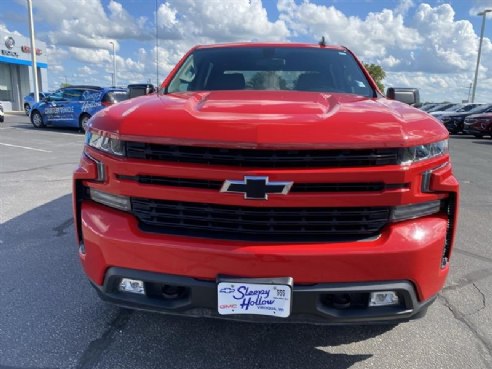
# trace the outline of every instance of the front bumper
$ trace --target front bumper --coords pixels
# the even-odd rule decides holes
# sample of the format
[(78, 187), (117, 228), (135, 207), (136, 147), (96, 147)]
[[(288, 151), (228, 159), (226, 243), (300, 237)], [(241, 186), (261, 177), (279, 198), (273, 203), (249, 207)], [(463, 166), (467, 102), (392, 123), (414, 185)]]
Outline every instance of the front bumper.
[[(324, 283), (309, 285), (294, 285), (293, 291), (291, 315), (287, 318), (276, 318), (254, 315), (229, 315), (225, 316), (217, 314), (217, 285), (215, 281), (208, 281), (191, 278), (120, 268), (110, 268), (106, 274), (103, 286), (93, 285), (102, 299), (120, 306), (140, 310), (195, 317), (208, 317), (244, 321), (305, 323), (326, 324), (397, 323), (424, 316), (429, 305), (435, 300), (435, 296), (423, 302), (418, 301), (413, 285), (407, 281), (359, 283)], [(365, 299), (370, 292), (388, 290), (397, 291), (401, 301), (399, 305), (384, 307), (369, 307), (359, 304), (353, 304), (353, 306), (340, 306), (330, 301), (329, 297), (337, 295), (348, 295)], [(118, 286), (122, 278), (128, 278), (142, 280), (149, 289), (158, 291), (165, 286), (172, 286), (180, 289), (181, 293), (172, 297), (156, 294), (140, 295), (119, 291)]]
[(379, 238), (365, 241), (322, 243), (274, 243), (219, 240), (146, 233), (139, 229), (137, 220), (131, 215), (86, 200), (81, 207), (81, 231), (83, 239), (80, 256), (85, 272), (94, 284), (103, 285), (108, 269), (114, 267), (175, 275), (213, 281), (220, 275), (255, 278), (293, 277), (295, 284), (314, 284), (327, 282), (344, 283), (409, 280), (415, 285), (419, 301), (427, 300), (443, 288), (450, 264), (441, 268), (443, 252), (446, 241), (448, 218), (444, 215), (436, 215), (394, 224), (387, 228)]

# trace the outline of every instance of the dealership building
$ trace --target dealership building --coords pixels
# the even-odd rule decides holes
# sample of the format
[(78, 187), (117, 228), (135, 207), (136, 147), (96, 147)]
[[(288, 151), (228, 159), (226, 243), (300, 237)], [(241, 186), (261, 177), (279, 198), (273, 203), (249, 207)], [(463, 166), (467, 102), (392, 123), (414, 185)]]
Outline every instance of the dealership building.
[[(0, 33), (0, 99), (5, 111), (18, 111), (23, 110), (23, 97), (34, 91), (34, 86), (32, 68), (30, 39), (16, 34), (10, 34)], [(37, 75), (39, 91), (47, 90), (48, 84), (47, 67), (46, 44), (36, 39)]]

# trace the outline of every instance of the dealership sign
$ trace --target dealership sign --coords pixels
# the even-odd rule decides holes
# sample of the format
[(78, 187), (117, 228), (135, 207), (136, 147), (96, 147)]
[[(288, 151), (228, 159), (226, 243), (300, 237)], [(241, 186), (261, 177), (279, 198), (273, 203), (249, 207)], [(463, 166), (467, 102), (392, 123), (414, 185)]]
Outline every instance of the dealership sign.
[(5, 48), (6, 46), (7, 50), (2, 49), (1, 52), (1, 54), (6, 56), (17, 57), (19, 56), (17, 52), (13, 51), (12, 50), (12, 49), (15, 45), (15, 40), (11, 37), (6, 37), (5, 40)]
[[(30, 45), (30, 39), (19, 35), (13, 35), (0, 32), (0, 58), (7, 58), (6, 62), (10, 62), (16, 64), (30, 65), (32, 48)], [(35, 48), (36, 55), (38, 56), (37, 63), (42, 65), (47, 63), (46, 54), (46, 44), (36, 39), (36, 45), (39, 46)]]
[[(31, 48), (28, 46), (23, 45), (22, 47), (21, 45), (21, 51), (25, 53), (31, 53)], [(38, 48), (36, 48), (36, 55), (42, 55), (42, 50)]]

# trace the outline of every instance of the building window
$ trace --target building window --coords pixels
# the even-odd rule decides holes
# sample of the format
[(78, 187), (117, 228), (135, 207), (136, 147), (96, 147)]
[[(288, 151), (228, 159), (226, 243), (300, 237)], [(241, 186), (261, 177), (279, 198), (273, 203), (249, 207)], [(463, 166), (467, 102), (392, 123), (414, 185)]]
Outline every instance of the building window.
[(12, 96), (12, 82), (10, 70), (9, 65), (4, 63), (0, 63), (0, 101), (12, 101), (13, 97)]

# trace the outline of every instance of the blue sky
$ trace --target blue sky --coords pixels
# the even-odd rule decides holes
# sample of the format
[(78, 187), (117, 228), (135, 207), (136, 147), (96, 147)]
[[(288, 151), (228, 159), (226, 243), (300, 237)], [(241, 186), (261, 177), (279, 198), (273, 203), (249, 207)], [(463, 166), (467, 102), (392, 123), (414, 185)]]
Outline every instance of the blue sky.
[[(158, 17), (159, 48), (155, 48), (156, 0), (33, 0), (36, 37), (47, 43), (49, 89), (55, 89), (63, 82), (107, 85), (111, 83), (112, 61), (112, 41), (116, 43), (118, 85), (157, 80), (156, 66), (157, 54), (159, 61), (159, 80), (163, 79), (187, 49), (196, 44), (254, 40), (315, 42), (324, 34), (330, 43), (342, 44), (352, 49), (363, 61), (382, 65), (387, 73), (385, 85), (420, 87), (423, 100), (447, 100), (460, 101), (467, 98), (467, 87), (473, 79), (482, 17), (476, 15), (481, 9), (492, 9), (492, 0), (417, 1), (413, 0), (157, 0)], [(28, 35), (26, 0), (4, 0), (3, 9), (0, 15), (0, 31)], [(492, 15), (487, 20), (477, 96), (477, 101), (486, 102), (492, 94)]]

